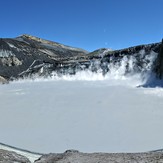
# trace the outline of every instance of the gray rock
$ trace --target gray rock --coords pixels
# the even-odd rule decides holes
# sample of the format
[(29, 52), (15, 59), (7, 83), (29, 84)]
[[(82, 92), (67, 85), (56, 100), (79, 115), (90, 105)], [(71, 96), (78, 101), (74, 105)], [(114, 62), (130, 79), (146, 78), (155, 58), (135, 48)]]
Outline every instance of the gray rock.
[(30, 160), (29, 162), (28, 158), (25, 157), (14, 152), (4, 150), (0, 149), (0, 163), (30, 163)]
[(34, 162), (38, 163), (163, 163), (163, 154), (162, 152), (158, 152), (140, 153), (82, 153), (75, 151), (67, 151), (67, 152), (60, 154), (50, 154), (42, 156), (42, 157)]

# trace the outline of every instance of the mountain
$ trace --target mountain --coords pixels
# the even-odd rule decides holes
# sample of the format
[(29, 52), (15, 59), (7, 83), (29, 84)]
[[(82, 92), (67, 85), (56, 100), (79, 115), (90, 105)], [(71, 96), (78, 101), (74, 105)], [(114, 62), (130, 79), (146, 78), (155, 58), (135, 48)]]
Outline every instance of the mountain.
[[(122, 60), (123, 56), (131, 57), (129, 56), (134, 56), (137, 61), (135, 67), (136, 71), (141, 71), (143, 64), (142, 62), (148, 62), (148, 60), (144, 60), (146, 55), (152, 52), (156, 57), (153, 70), (159, 74), (160, 67), (161, 63), (161, 57), (157, 57), (160, 51), (162, 43), (156, 43), (145, 45), (141, 45), (133, 47), (126, 48), (121, 50), (114, 50), (102, 48), (90, 53), (85, 50), (68, 46), (29, 35), (25, 34), (15, 38), (0, 38), (0, 82), (5, 83), (11, 80), (27, 77), (41, 76), (45, 77), (50, 76), (53, 74), (61, 75), (68, 74), (72, 75), (79, 71), (87, 70), (88, 69), (96, 73), (100, 69), (104, 76), (109, 70), (108, 65), (111, 63), (116, 63)], [(126, 72), (129, 71), (126, 65)]]
[(51, 68), (64, 58), (79, 57), (85, 56), (88, 52), (84, 50), (77, 48), (75, 48), (54, 42), (45, 40), (40, 38), (28, 35), (23, 35), (16, 38), (14, 38), (0, 39), (0, 74), (1, 78), (9, 79), (14, 78), (18, 78), (22, 72), (23, 72), (29, 69), (32, 71), (32, 68), (36, 66), (36, 65), (40, 65), (35, 69), (38, 69), (44, 65), (51, 67)]

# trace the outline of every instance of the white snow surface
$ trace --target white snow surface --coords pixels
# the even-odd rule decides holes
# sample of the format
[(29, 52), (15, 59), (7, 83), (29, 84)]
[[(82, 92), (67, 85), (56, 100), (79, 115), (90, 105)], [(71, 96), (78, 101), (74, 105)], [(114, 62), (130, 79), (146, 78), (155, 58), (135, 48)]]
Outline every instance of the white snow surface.
[(76, 76), (76, 80), (70, 77), (59, 79), (41, 79), (33, 81), (29, 80), (20, 81), (0, 86), (0, 127), (1, 131), (0, 138), (1, 142), (25, 149), (42, 153), (55, 152), (62, 152), (68, 149), (76, 149), (85, 152), (139, 152), (160, 149), (163, 147), (162, 143), (163, 132), (162, 128), (163, 120), (163, 88), (136, 88), (136, 86), (141, 84), (142, 81), (137, 77), (128, 78), (102, 79), (98, 74), (94, 80), (78, 80), (80, 76)]

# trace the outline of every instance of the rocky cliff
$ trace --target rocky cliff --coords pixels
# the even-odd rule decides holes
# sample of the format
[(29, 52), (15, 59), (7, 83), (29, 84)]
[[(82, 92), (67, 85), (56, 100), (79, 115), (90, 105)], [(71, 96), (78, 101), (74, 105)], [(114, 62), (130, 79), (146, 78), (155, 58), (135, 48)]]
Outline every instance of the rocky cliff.
[[(128, 59), (129, 58), (134, 57), (134, 63), (133, 70), (138, 72), (142, 70), (148, 64), (149, 60), (148, 56), (149, 54), (154, 56), (153, 67), (153, 72), (157, 73), (158, 78), (162, 78), (162, 70), (162, 43), (157, 43), (145, 45), (141, 45), (120, 50), (100, 49), (93, 52), (89, 53), (83, 49), (75, 48), (54, 42), (45, 40), (40, 38), (28, 35), (23, 35), (16, 38), (12, 38), (0, 39), (0, 82), (5, 83), (11, 80), (27, 77), (32, 77), (36, 75), (46, 77), (55, 74), (59, 75), (68, 74), (72, 75), (79, 71), (87, 70), (88, 69), (91, 71), (96, 73), (100, 70), (104, 76), (109, 70), (109, 64), (116, 64), (120, 62), (124, 56)], [(130, 72), (129, 64), (127, 62), (126, 67), (126, 73)]]

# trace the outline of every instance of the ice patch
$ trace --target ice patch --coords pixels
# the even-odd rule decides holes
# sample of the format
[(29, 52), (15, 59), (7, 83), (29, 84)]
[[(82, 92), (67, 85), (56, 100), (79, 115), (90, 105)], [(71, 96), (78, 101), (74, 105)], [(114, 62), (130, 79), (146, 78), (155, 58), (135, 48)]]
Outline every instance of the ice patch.
[(2, 50), (1, 48), (0, 53), (0, 57), (6, 57), (13, 56), (15, 55), (11, 52), (13, 51), (6, 50)]
[(6, 43), (12, 48), (16, 48), (17, 49), (17, 47), (16, 47), (12, 44), (10, 43)]

